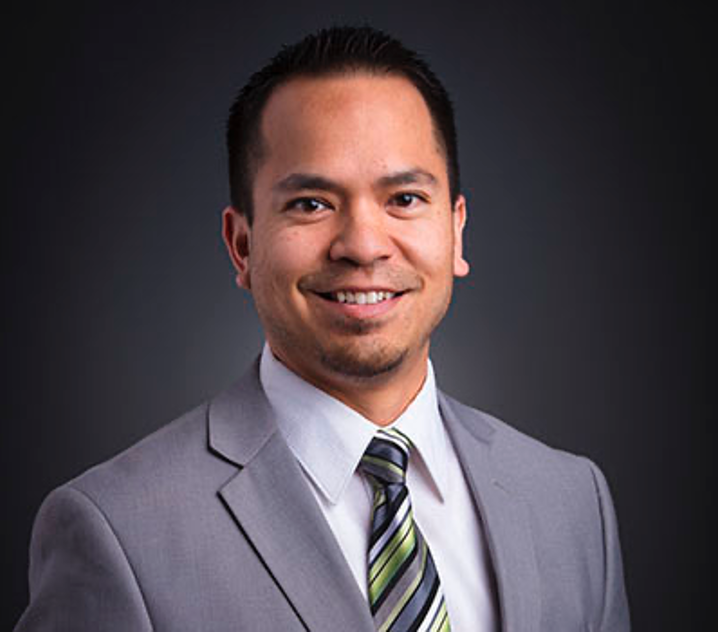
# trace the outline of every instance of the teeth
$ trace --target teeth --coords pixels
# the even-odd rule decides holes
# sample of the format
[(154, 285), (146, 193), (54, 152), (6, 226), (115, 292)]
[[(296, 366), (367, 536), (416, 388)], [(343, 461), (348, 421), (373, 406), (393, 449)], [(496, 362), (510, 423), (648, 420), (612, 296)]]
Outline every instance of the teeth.
[(391, 292), (377, 291), (362, 292), (338, 291), (333, 294), (334, 299), (341, 303), (358, 304), (362, 305), (367, 304), (375, 304), (394, 297), (395, 293)]

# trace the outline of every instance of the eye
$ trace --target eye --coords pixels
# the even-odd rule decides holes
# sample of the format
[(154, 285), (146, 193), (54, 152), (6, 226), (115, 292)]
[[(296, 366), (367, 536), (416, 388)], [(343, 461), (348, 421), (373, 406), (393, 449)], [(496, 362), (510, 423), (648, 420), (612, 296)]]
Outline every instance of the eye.
[(289, 210), (297, 210), (309, 214), (315, 213), (322, 210), (330, 208), (330, 205), (319, 199), (310, 197), (304, 197), (291, 200), (286, 207)]
[(409, 208), (421, 202), (427, 202), (426, 198), (418, 194), (409, 192), (402, 192), (395, 195), (391, 198), (391, 203), (402, 208)]

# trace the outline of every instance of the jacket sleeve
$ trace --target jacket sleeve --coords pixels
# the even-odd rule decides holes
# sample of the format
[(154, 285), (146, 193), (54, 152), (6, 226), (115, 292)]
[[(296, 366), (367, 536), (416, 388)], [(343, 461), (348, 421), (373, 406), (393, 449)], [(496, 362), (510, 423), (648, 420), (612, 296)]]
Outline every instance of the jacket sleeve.
[(125, 631), (150, 632), (152, 626), (142, 593), (132, 568), (114, 531), (96, 504), (83, 492), (66, 485), (52, 492), (43, 503), (36, 518), (31, 539), (29, 580), (30, 602), (16, 627), (14, 632), (80, 632), (101, 630), (105, 632)]
[(615, 510), (609, 489), (605, 477), (599, 468), (592, 462), (586, 459), (590, 467), (593, 477), (599, 505), (604, 548), (604, 596), (602, 609), (599, 617), (597, 630), (601, 632), (630, 632), (630, 621), (628, 605), (624, 582), (622, 558), (618, 533), (618, 528)]

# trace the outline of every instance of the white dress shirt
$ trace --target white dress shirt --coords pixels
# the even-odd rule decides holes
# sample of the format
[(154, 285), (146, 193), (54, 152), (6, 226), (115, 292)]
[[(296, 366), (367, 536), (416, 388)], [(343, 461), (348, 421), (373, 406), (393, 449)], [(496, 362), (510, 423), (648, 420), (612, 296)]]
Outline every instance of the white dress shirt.
[[(433, 368), (429, 361), (426, 381), (421, 390), (406, 410), (392, 425), (408, 435), (415, 447), (411, 454), (407, 474), (407, 482), (416, 521), (430, 548), (441, 580), (452, 629), (456, 632), (499, 632), (498, 615), (491, 566), (482, 526), (459, 461), (443, 425), (438, 406)], [(357, 468), (362, 456), (378, 427), (359, 413), (303, 380), (279, 362), (265, 343), (260, 364), (260, 379), (286, 441), (299, 463), (363, 593), (367, 595), (367, 553), (371, 519), (372, 491), (370, 484)]]

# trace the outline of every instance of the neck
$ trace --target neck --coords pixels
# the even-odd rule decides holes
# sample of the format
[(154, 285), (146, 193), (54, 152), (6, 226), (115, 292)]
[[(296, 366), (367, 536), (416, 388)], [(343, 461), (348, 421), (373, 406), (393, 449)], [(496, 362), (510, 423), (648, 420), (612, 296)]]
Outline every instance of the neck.
[(423, 386), (427, 376), (428, 360), (428, 347), (416, 358), (407, 358), (395, 369), (384, 374), (370, 378), (359, 378), (341, 375), (330, 376), (310, 374), (289, 365), (280, 357), (274, 354), (288, 368), (305, 380), (353, 409), (378, 426), (387, 426), (397, 419), (413, 401)]
[(380, 384), (371, 379), (372, 384), (353, 384), (343, 388), (327, 388), (317, 384), (317, 386), (355, 410), (378, 426), (387, 426), (396, 420), (408, 407), (420, 391), (426, 379), (427, 371), (427, 364), (423, 363), (419, 370), (414, 371), (409, 375), (403, 376), (403, 380), (393, 379)]

